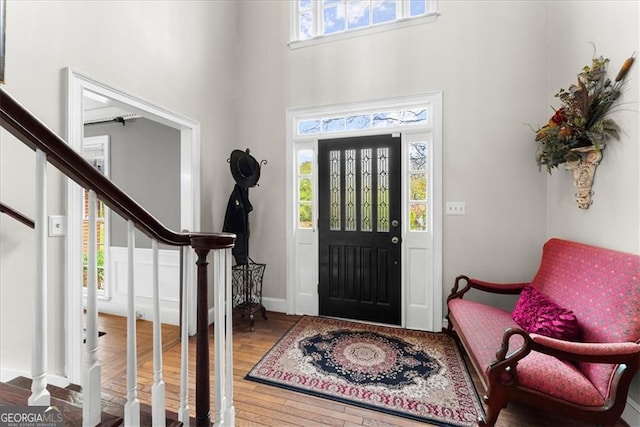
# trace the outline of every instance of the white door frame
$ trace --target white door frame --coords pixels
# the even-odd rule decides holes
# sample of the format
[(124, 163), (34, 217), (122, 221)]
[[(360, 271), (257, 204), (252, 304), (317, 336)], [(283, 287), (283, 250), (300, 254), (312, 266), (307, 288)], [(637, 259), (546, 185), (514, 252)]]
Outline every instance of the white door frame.
[[(153, 103), (107, 85), (71, 68), (66, 69), (67, 97), (67, 116), (66, 141), (76, 151), (81, 152), (84, 133), (84, 93), (88, 91), (108, 98), (123, 109), (180, 131), (180, 168), (181, 172), (180, 221), (180, 230), (200, 231), (200, 124), (196, 121), (165, 109)], [(65, 329), (65, 373), (72, 383), (81, 384), (83, 360), (82, 349), (82, 334), (83, 330), (82, 241), (81, 227), (82, 215), (82, 188), (68, 179), (67, 190), (67, 222), (65, 279), (66, 286)], [(195, 285), (194, 262), (190, 262), (191, 268), (187, 268), (187, 284), (191, 291), (190, 295), (195, 296)], [(189, 321), (189, 332), (195, 331), (195, 298), (189, 301), (191, 317)]]
[[(402, 326), (407, 328), (440, 331), (443, 323), (442, 287), (442, 92), (432, 92), (423, 95), (308, 108), (291, 109), (287, 111), (286, 121), (286, 277), (287, 313), (317, 315), (318, 246), (317, 225), (317, 171), (313, 177), (313, 229), (301, 230), (297, 228), (297, 153), (300, 148), (312, 150), (314, 154), (314, 168), (317, 167), (317, 140), (323, 138), (335, 138), (386, 133), (402, 132), (403, 178), (403, 195), (408, 194), (407, 181), (407, 146), (416, 139), (411, 136), (429, 133), (431, 141), (431, 166), (428, 177), (430, 186), (429, 229), (424, 242), (418, 242), (414, 236), (407, 236), (407, 220), (403, 221), (402, 261)], [(298, 119), (328, 118), (367, 111), (390, 111), (423, 106), (428, 106), (428, 119), (426, 123), (394, 127), (370, 128), (356, 131), (324, 133), (317, 135), (298, 135), (295, 124)], [(403, 218), (407, 218), (406, 197), (403, 196)], [(415, 279), (422, 279), (421, 284), (415, 285)]]

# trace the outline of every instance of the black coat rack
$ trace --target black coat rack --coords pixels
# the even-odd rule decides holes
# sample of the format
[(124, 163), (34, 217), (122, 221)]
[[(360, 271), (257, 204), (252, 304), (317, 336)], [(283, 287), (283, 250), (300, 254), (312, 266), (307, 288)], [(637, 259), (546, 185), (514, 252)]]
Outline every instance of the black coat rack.
[(244, 151), (240, 150), (233, 150), (231, 156), (227, 159), (233, 177), (236, 183), (229, 199), (226, 210), (223, 231), (236, 234), (236, 242), (232, 251), (236, 264), (232, 269), (233, 292), (233, 301), (234, 309), (250, 316), (250, 330), (254, 331), (254, 313), (259, 310), (266, 321), (266, 310), (262, 304), (262, 281), (266, 264), (255, 263), (249, 256), (249, 240), (250, 234), (249, 213), (254, 209), (249, 200), (249, 188), (258, 186), (262, 166), (267, 164), (267, 160), (256, 161), (248, 148)]

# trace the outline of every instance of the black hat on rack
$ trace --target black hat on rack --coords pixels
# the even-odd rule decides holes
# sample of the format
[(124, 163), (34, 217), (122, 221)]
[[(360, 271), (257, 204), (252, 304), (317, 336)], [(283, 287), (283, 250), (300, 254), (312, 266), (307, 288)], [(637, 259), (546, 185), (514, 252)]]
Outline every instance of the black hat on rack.
[(254, 187), (257, 183), (260, 177), (260, 165), (253, 156), (251, 156), (248, 148), (246, 151), (238, 150), (237, 149), (232, 151), (229, 161), (232, 175), (238, 185), (245, 188)]

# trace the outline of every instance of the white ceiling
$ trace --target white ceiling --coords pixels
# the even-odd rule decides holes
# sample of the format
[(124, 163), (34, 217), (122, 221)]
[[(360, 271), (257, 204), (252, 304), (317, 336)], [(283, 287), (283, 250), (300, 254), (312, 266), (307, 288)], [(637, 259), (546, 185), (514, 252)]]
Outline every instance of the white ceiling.
[(119, 118), (128, 119), (142, 117), (138, 115), (125, 110), (115, 105), (113, 101), (108, 98), (88, 92), (87, 92), (84, 98), (84, 124), (96, 123), (113, 121)]

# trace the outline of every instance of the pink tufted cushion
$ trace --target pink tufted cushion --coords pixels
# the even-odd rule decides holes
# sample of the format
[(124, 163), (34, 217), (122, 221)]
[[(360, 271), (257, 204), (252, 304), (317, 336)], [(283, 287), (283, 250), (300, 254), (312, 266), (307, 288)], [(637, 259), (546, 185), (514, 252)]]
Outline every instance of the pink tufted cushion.
[[(638, 342), (640, 338), (640, 256), (559, 239), (551, 239), (544, 245), (541, 263), (532, 285), (559, 305), (573, 311), (580, 323), (583, 342), (602, 343)], [(603, 397), (608, 398), (610, 383), (616, 365), (579, 363), (578, 367), (594, 384)]]
[(513, 320), (523, 329), (530, 333), (536, 333), (554, 338), (573, 341), (577, 341), (580, 337), (581, 332), (577, 319), (573, 312), (557, 305), (540, 292), (530, 286), (526, 286), (522, 291), (512, 315)]

